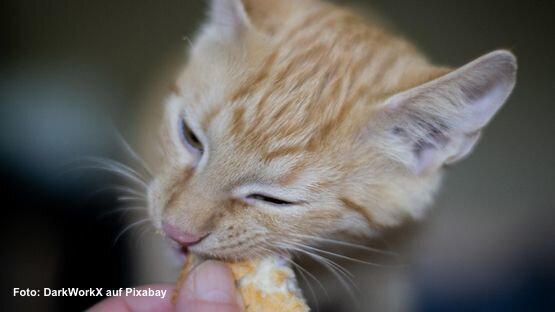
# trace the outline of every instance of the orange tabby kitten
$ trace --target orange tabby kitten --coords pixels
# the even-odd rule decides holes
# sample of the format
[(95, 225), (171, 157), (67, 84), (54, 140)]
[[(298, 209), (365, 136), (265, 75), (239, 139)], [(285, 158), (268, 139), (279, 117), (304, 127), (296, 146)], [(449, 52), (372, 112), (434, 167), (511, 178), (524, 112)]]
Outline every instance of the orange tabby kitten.
[(465, 157), (477, 142), (481, 131), (508, 97), (515, 83), (516, 59), (509, 51), (494, 51), (456, 69), (433, 65), (409, 43), (392, 35), (353, 12), (319, 0), (212, 0), (208, 20), (192, 44), (187, 65), (167, 101), (161, 131), (163, 158), (148, 192), (150, 214), (155, 226), (193, 253), (224, 259), (242, 259), (280, 250), (300, 250), (323, 239), (343, 235), (369, 235), (383, 227), (395, 226), (408, 217), (420, 217), (438, 188), (443, 168)]

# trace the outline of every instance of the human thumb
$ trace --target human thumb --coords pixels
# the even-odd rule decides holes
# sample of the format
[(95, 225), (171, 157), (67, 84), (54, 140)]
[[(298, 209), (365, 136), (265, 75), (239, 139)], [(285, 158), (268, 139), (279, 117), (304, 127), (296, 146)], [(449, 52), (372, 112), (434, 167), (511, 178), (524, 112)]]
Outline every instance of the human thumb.
[(231, 272), (228, 266), (221, 262), (209, 260), (199, 265), (186, 280), (179, 294), (176, 305), (177, 311), (198, 312), (204, 312), (208, 311), (217, 312), (240, 312), (244, 310), (242, 301), (238, 292)]

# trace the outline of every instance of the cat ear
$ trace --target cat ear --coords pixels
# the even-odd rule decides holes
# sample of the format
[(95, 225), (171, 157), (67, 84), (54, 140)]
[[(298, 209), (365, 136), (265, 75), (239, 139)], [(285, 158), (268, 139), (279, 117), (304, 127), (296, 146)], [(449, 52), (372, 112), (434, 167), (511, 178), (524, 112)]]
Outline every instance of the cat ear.
[(415, 174), (420, 175), (436, 170), (445, 164), (450, 164), (468, 155), (479, 138), (481, 129), (487, 124), (509, 96), (515, 83), (516, 61), (514, 55), (507, 51), (499, 50), (482, 56), (460, 68), (426, 83), (395, 95), (387, 100), (383, 111), (389, 136), (387, 144), (391, 155), (401, 161)]
[(265, 34), (270, 34), (274, 32), (277, 27), (281, 26), (282, 22), (291, 12), (295, 6), (307, 1), (295, 0), (211, 0), (210, 7), (210, 23), (220, 27), (220, 31), (224, 32), (229, 35), (235, 35), (242, 32), (246, 29), (251, 28)]
[(211, 0), (209, 10), (209, 25), (215, 26), (220, 33), (228, 37), (233, 37), (245, 31), (250, 25), (250, 21), (242, 0)]

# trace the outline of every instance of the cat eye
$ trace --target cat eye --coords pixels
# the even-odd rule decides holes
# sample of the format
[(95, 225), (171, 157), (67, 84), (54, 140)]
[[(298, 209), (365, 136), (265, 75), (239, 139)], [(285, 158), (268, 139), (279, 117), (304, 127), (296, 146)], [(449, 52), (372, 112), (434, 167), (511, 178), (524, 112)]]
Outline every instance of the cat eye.
[(191, 150), (202, 154), (204, 149), (202, 144), (198, 138), (195, 134), (186, 123), (182, 118), (180, 126), (180, 135), (181, 139), (186, 147)]
[(256, 194), (251, 194), (246, 197), (250, 199), (258, 200), (275, 205), (292, 205), (295, 203), (284, 200), (267, 196), (266, 195), (258, 194), (254, 193)]

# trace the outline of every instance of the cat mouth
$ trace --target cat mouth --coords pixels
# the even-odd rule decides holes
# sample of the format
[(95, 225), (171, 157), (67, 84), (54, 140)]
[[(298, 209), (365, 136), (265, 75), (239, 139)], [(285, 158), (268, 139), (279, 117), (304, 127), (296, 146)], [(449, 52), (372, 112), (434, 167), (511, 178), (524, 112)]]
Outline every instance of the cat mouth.
[(187, 258), (187, 257), (190, 253), (189, 248), (186, 246), (181, 245), (173, 240), (167, 239), (166, 241), (168, 245), (168, 246), (167, 250), (171, 258), (175, 262), (180, 264), (184, 262)]
[(189, 248), (185, 246), (181, 246), (179, 247), (178, 248), (178, 252), (179, 252), (186, 256), (188, 253), (189, 255)]
[(215, 255), (210, 253), (206, 253), (201, 251), (194, 247), (198, 245), (198, 243), (186, 245), (181, 244), (171, 239), (167, 239), (170, 248), (172, 253), (179, 262), (185, 261), (187, 257), (191, 254), (193, 254), (203, 259), (227, 260), (228, 257)]
[(196, 251), (191, 249), (198, 245), (202, 240), (204, 237), (201, 239), (192, 243), (185, 243), (179, 242), (173, 239), (167, 237), (166, 242), (167, 241), (174, 254), (180, 259), (186, 259), (187, 256), (191, 253), (200, 254), (200, 253)]

